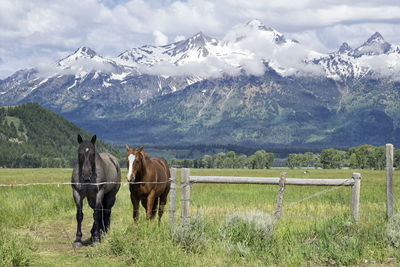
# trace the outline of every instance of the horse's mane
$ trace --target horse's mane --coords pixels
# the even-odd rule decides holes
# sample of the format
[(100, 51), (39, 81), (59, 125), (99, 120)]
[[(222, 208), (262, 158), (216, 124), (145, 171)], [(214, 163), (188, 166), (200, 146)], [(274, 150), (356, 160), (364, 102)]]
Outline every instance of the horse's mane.
[(141, 151), (140, 154), (142, 155), (144, 163), (145, 162), (149, 162), (151, 160), (147, 153), (143, 151)]

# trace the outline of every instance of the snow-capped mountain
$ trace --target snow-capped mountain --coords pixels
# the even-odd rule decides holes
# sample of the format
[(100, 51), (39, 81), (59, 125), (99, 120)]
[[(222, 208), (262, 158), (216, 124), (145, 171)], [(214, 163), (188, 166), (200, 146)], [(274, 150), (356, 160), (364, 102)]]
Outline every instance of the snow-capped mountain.
[(213, 39), (205, 35), (201, 31), (188, 39), (163, 46), (151, 46), (147, 45), (138, 48), (134, 48), (119, 55), (117, 58), (120, 64), (134, 67), (138, 67), (142, 65), (147, 66), (153, 66), (161, 62), (167, 62), (176, 65), (181, 65), (190, 62), (203, 60), (208, 56), (217, 53), (221, 48), (221, 42), (215, 39)]
[(353, 50), (345, 41), (340, 47), (338, 51), (333, 53), (312, 59), (313, 63), (323, 66), (326, 76), (333, 79), (342, 81), (346, 79), (360, 78), (365, 76), (380, 77), (387, 77), (392, 79), (399, 80), (396, 76), (400, 74), (400, 50), (398, 46), (392, 45), (385, 41), (380, 33), (376, 32), (363, 44), (359, 47)]
[[(116, 60), (119, 64), (136, 68), (141, 72), (169, 76), (185, 75), (195, 77), (200, 80), (210, 77), (220, 76), (224, 74), (238, 74), (243, 70), (250, 74), (260, 74), (265, 71), (263, 63), (273, 61), (276, 66), (280, 67), (279, 62), (270, 56), (280, 49), (278, 48), (287, 49), (299, 43), (294, 40), (286, 39), (282, 34), (275, 30), (267, 27), (257, 20), (253, 20), (248, 23), (243, 25), (238, 25), (228, 32), (223, 40), (219, 40), (209, 37), (201, 32), (187, 39), (163, 46), (150, 46), (148, 45), (126, 51), (118, 56)], [(248, 65), (254, 66), (255, 61), (259, 71), (253, 73), (253, 71)]]
[[(366, 110), (372, 114), (368, 120), (385, 123), (389, 132), (400, 131), (400, 110), (397, 104), (400, 100), (398, 84), (400, 71), (400, 48), (385, 41), (381, 34), (375, 33), (366, 42), (354, 49), (345, 42), (333, 53), (321, 53), (309, 49), (297, 41), (287, 38), (276, 30), (266, 26), (256, 19), (248, 23), (235, 26), (220, 40), (200, 32), (184, 40), (161, 46), (146, 45), (128, 50), (115, 57), (106, 57), (85, 46), (80, 47), (73, 53), (50, 66), (19, 71), (0, 82), (0, 105), (11, 105), (35, 101), (94, 132), (103, 132), (109, 141), (124, 138), (133, 133), (139, 134), (145, 131), (160, 135), (167, 140), (181, 140), (183, 133), (189, 133), (190, 137), (203, 133), (197, 140), (208, 140), (218, 138), (235, 143), (241, 138), (247, 142), (259, 142), (263, 138), (264, 142), (299, 142), (306, 135), (307, 140), (330, 140), (321, 138), (327, 133), (335, 133), (338, 141), (343, 137), (338, 131), (346, 121), (347, 114), (364, 114)], [(125, 119), (119, 124), (111, 126), (98, 120), (116, 120)], [(287, 134), (278, 138), (272, 133), (279, 133), (284, 127)], [(151, 142), (152, 138), (162, 138), (154, 135), (148, 135), (148, 139), (139, 139), (145, 142)], [(380, 105), (365, 100), (365, 92)], [(262, 131), (256, 127), (261, 120), (264, 124)], [(361, 119), (353, 123), (363, 126), (365, 122)], [(304, 133), (297, 136), (301, 131), (297, 127), (304, 127)], [(352, 103), (357, 103), (357, 110), (353, 110)], [(247, 129), (240, 129), (241, 125), (247, 125)], [(324, 123), (320, 130), (316, 125)], [(264, 137), (263, 132), (272, 134)], [(212, 137), (207, 131), (214, 131)]]
[[(244, 73), (251, 75), (262, 75), (266, 70), (266, 64), (283, 77), (297, 74), (306, 75), (321, 75), (338, 80), (350, 78), (358, 78), (368, 75), (393, 76), (400, 73), (400, 50), (398, 46), (394, 46), (385, 41), (379, 33), (375, 33), (360, 47), (353, 49), (345, 42), (338, 51), (328, 54), (323, 54), (307, 49), (295, 40), (288, 39), (282, 34), (274, 29), (267, 27), (258, 20), (253, 20), (245, 24), (237, 25), (230, 30), (221, 41), (200, 32), (187, 39), (162, 46), (154, 46), (148, 45), (125, 51), (115, 58), (104, 57), (87, 47), (80, 47), (72, 54), (62, 59), (45, 70), (41, 69), (35, 69), (19, 72), (1, 82), (0, 95), (9, 100), (1, 102), (9, 102), (13, 97), (6, 96), (12, 92), (11, 88), (19, 87), (19, 93), (14, 102), (21, 101), (35, 91), (48, 85), (49, 81), (59, 79), (64, 76), (70, 77), (62, 86), (67, 92), (76, 87), (82, 87), (92, 83), (96, 90), (117, 87), (127, 88), (134, 77), (153, 76), (152, 88), (146, 88), (147, 93), (133, 93), (131, 104), (144, 103), (148, 98), (156, 95), (160, 92), (166, 93), (178, 91), (196, 82), (212, 77), (220, 77), (224, 75), (238, 75)], [(91, 99), (90, 94), (86, 93), (86, 100)]]
[(392, 45), (385, 41), (382, 36), (379, 32), (376, 32), (362, 45), (356, 49), (350, 54), (355, 57), (360, 57), (366, 55), (370, 56), (377, 55), (385, 54), (391, 51)]

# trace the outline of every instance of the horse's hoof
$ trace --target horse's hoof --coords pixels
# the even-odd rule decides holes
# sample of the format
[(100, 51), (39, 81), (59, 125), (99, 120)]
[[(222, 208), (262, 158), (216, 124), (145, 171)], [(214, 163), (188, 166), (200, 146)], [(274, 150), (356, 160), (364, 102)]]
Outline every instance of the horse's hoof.
[(93, 247), (98, 247), (100, 244), (100, 240), (96, 240), (92, 242), (91, 245)]
[(77, 241), (72, 244), (74, 248), (79, 248), (83, 246), (83, 244), (81, 242)]
[(91, 246), (97, 247), (100, 243), (100, 238), (98, 237), (92, 237), (91, 240)]

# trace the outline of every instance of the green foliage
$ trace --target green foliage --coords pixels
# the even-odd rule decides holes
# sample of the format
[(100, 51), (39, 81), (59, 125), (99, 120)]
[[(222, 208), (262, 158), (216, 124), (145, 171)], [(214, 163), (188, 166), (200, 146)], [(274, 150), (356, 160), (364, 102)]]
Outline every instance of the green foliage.
[(8, 231), (2, 230), (0, 233), (0, 266), (25, 266), (30, 265), (31, 261), (31, 251), (34, 249), (32, 240), (28, 235), (21, 237), (14, 233), (9, 233)]
[(268, 153), (264, 150), (257, 150), (253, 155), (249, 157), (248, 164), (248, 168), (251, 169), (267, 169), (271, 168), (272, 164), (274, 160), (274, 154), (272, 153)]
[[(280, 159), (285, 166), (292, 169), (306, 167), (311, 167), (329, 169), (339, 169), (345, 166), (355, 169), (370, 169), (381, 170), (385, 168), (386, 162), (385, 146), (377, 147), (368, 144), (349, 148), (347, 152), (331, 148), (322, 150), (320, 154), (315, 154), (311, 152), (299, 153), (290, 153), (286, 159)], [(187, 159), (181, 160), (174, 158), (170, 160), (170, 166), (177, 165), (188, 168), (219, 168), (217, 169), (227, 168), (270, 169), (274, 161), (274, 153), (268, 153), (264, 150), (259, 150), (248, 157), (245, 155), (237, 155), (234, 151), (224, 152), (220, 152), (212, 156), (208, 155), (192, 160)], [(394, 149), (394, 167), (400, 166), (400, 149)]]
[[(22, 168), (23, 167), (71, 167), (75, 164), (77, 156), (77, 133), (81, 134), (84, 139), (90, 139), (92, 134), (88, 133), (67, 121), (61, 116), (53, 113), (35, 103), (30, 103), (13, 107), (0, 107), (0, 167)], [(118, 158), (123, 158), (125, 155), (119, 150), (101, 141), (97, 141), (96, 145), (98, 152), (109, 152), (113, 154)]]
[(237, 169), (241, 168), (260, 169), (270, 169), (274, 160), (274, 153), (268, 153), (264, 150), (259, 150), (249, 157), (243, 154), (238, 156), (234, 151), (224, 152), (220, 152), (212, 156), (210, 155), (204, 155), (203, 158), (197, 158), (193, 160), (185, 159), (181, 160), (174, 158), (170, 159), (169, 164), (171, 166), (178, 165), (187, 168), (212, 168), (221, 169), (226, 168)]
[(320, 158), (320, 162), (322, 166), (322, 168), (327, 169), (339, 169), (343, 167), (343, 161), (345, 156), (345, 152), (331, 148), (327, 149), (325, 149), (321, 151)]
[(370, 169), (383, 170), (386, 165), (386, 152), (384, 146), (380, 147), (375, 147), (371, 145), (366, 144), (356, 147), (350, 148), (346, 154), (347, 161), (347, 165), (351, 168), (358, 169)]

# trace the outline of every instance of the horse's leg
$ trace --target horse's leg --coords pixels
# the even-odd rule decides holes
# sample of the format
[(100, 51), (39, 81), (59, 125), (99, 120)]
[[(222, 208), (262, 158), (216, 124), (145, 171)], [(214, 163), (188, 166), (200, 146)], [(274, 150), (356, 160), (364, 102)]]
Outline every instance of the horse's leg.
[(147, 198), (143, 198), (141, 201), (142, 206), (143, 206), (146, 211), (146, 215), (147, 213)]
[(91, 239), (93, 239), (94, 234), (96, 230), (97, 225), (98, 225), (96, 220), (95, 219), (96, 204), (94, 200), (88, 198), (88, 201), (89, 205), (93, 210), (93, 224), (91, 230)]
[(163, 215), (165, 205), (166, 205), (168, 193), (169, 193), (169, 190), (165, 190), (161, 196), (160, 197), (159, 210), (158, 208), (159, 223), (160, 223), (162, 215)]
[(152, 217), (154, 217), (156, 215), (157, 211), (157, 207), (159, 200), (158, 196), (157, 198), (156, 196), (154, 202), (152, 209)]
[(106, 196), (105, 195), (103, 200), (104, 216), (104, 226), (103, 232), (106, 233), (110, 224), (110, 222), (111, 210), (115, 202), (116, 198), (116, 194), (114, 191), (110, 191)]
[(77, 210), (76, 216), (77, 224), (76, 238), (73, 244), (74, 247), (80, 247), (82, 246), (81, 237), (82, 239), (81, 225), (83, 218), (82, 205), (83, 207), (83, 199), (77, 190), (74, 189), (73, 191), (73, 195)]
[(93, 226), (91, 232), (92, 236), (91, 237), (93, 243), (101, 242), (100, 241), (100, 228), (103, 224), (103, 214), (104, 210), (103, 208), (102, 201), (104, 197), (104, 190), (100, 189), (96, 195), (96, 200), (92, 199), (89, 203), (91, 207), (92, 207), (94, 211), (93, 216), (93, 221), (94, 219)]
[(137, 198), (131, 193), (131, 200), (133, 207), (133, 218), (136, 222), (138, 220), (139, 214), (139, 199)]
[(151, 219), (153, 218), (152, 215), (152, 210), (155, 199), (155, 190), (151, 190), (147, 197), (147, 211), (146, 213), (147, 219)]

